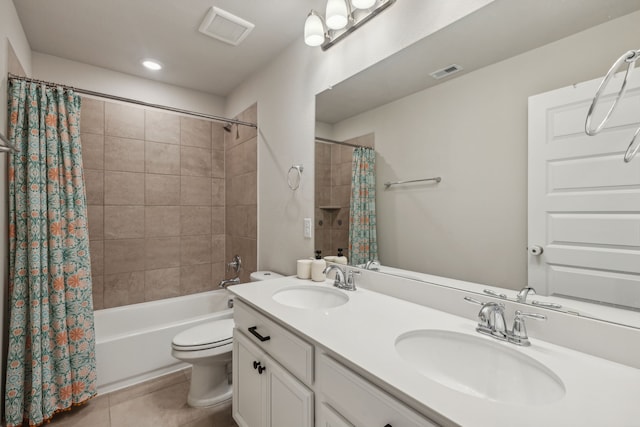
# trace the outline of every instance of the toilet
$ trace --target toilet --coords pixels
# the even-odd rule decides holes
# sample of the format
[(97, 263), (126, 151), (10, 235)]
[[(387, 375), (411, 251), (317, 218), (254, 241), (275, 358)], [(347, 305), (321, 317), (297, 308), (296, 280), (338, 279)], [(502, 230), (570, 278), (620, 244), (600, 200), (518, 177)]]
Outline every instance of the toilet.
[[(234, 319), (220, 319), (190, 328), (179, 333), (172, 340), (172, 354), (176, 359), (192, 364), (191, 380), (187, 402), (191, 407), (206, 407), (215, 405), (231, 398), (232, 388), (228, 367), (232, 356)], [(280, 274), (268, 271), (259, 271), (250, 274), (250, 281), (257, 281), (281, 278)]]

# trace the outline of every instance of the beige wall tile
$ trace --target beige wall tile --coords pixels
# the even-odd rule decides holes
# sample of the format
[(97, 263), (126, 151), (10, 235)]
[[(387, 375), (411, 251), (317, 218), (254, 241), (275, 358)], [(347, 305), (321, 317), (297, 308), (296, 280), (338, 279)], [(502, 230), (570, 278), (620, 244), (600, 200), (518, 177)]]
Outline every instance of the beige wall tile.
[(212, 281), (212, 273), (211, 264), (198, 264), (200, 265), (183, 266), (180, 270), (180, 280), (181, 294), (184, 295), (212, 290), (214, 289)]
[(351, 185), (342, 185), (340, 186), (334, 186), (332, 190), (331, 205), (338, 206), (349, 206), (350, 201), (351, 189)]
[(192, 235), (196, 235), (211, 234), (211, 223), (212, 207), (187, 206), (182, 206), (180, 209), (181, 236)]
[(211, 234), (225, 234), (225, 207), (212, 207), (211, 210)]
[(225, 178), (225, 155), (224, 151), (212, 150), (212, 157), (211, 176), (217, 178)]
[(257, 172), (251, 172), (241, 176), (241, 187), (238, 191), (240, 196), (240, 203), (246, 205), (257, 204)]
[(100, 276), (104, 274), (104, 240), (91, 240), (90, 243), (90, 251), (91, 263), (92, 275)]
[(212, 281), (213, 289), (217, 289), (221, 280), (225, 279), (226, 271), (226, 263), (222, 262), (219, 262), (211, 264), (212, 274)]
[(180, 147), (175, 145), (150, 142), (146, 141), (145, 144), (145, 171), (149, 173), (180, 175)]
[(156, 174), (145, 174), (145, 205), (180, 205), (180, 176)]
[(164, 238), (151, 238), (145, 239), (145, 267), (147, 270), (181, 266), (180, 265), (180, 237), (166, 237)]
[(183, 146), (181, 149), (180, 162), (181, 160), (181, 175), (207, 177), (211, 176), (212, 157), (209, 150), (193, 147), (187, 147)]
[(224, 150), (225, 147), (224, 142), (224, 137), (226, 132), (224, 129), (224, 123), (217, 123), (213, 122), (211, 125), (212, 129), (212, 150)]
[(117, 240), (104, 240), (105, 286), (107, 281), (107, 275), (118, 273), (138, 271), (144, 270), (145, 259), (144, 254), (144, 239), (121, 239)]
[(328, 143), (316, 142), (315, 145), (315, 164), (329, 164), (331, 161), (331, 147)]
[(191, 146), (203, 148), (210, 150), (212, 145), (212, 137), (211, 122), (205, 120), (186, 117), (180, 117), (181, 125), (181, 145), (186, 146)]
[(257, 137), (254, 137), (243, 144), (243, 172), (250, 172), (257, 171)]
[(88, 216), (89, 236), (90, 240), (102, 240), (104, 237), (104, 207), (101, 205), (87, 205)]
[(257, 205), (249, 205), (246, 210), (247, 220), (247, 225), (246, 236), (253, 239), (257, 239)]
[(104, 130), (105, 126), (104, 121), (104, 113), (105, 109), (104, 102), (86, 97), (82, 97), (81, 106), (81, 116), (80, 125), (81, 132), (85, 133), (104, 134)]
[(87, 204), (100, 205), (104, 204), (104, 171), (99, 170), (84, 169), (84, 175), (86, 190)]
[(145, 237), (162, 237), (179, 236), (181, 227), (181, 208), (177, 206), (145, 206)]
[(81, 133), (81, 140), (82, 154), (83, 164), (83, 168), (88, 169), (97, 169), (99, 170), (104, 169), (104, 136), (102, 135), (87, 133)]
[(211, 263), (211, 246), (212, 240), (211, 235), (200, 235), (198, 236), (183, 236), (180, 240), (180, 262), (181, 266), (201, 264), (207, 264)]
[(225, 206), (225, 179), (212, 178), (212, 198), (211, 202), (212, 206)]
[(105, 171), (105, 205), (144, 205), (144, 182), (145, 174), (141, 173), (125, 172)]
[(105, 135), (127, 138), (138, 139), (144, 139), (144, 110), (136, 107), (110, 102), (105, 102)]
[(104, 277), (101, 275), (98, 276), (94, 275), (92, 277), (92, 285), (93, 307), (94, 310), (99, 310), (104, 308)]
[(212, 201), (212, 183), (211, 178), (183, 176), (181, 178), (180, 201), (181, 205), (189, 205), (210, 206)]
[(145, 145), (143, 140), (139, 140), (115, 137), (107, 136), (104, 142), (104, 166), (106, 170), (117, 171), (144, 172), (145, 168)]
[(145, 112), (145, 140), (150, 141), (180, 145), (180, 116), (174, 114), (157, 111), (147, 110)]
[(145, 206), (104, 206), (104, 235), (105, 239), (116, 239), (139, 238), (144, 237), (144, 226)]
[(226, 176), (237, 176), (243, 174), (242, 167), (242, 145), (237, 145), (230, 148), (225, 151), (225, 170)]
[(224, 262), (226, 254), (225, 253), (225, 234), (212, 234), (211, 251), (211, 262), (214, 263)]
[(180, 296), (180, 268), (168, 268), (153, 270), (147, 270), (145, 273), (145, 288), (144, 292), (145, 296), (145, 301), (153, 301), (166, 298), (170, 298)]
[(144, 301), (144, 287), (145, 275), (144, 271), (131, 272), (105, 275), (104, 280), (104, 302), (105, 308), (115, 307), (125, 305), (137, 303)]

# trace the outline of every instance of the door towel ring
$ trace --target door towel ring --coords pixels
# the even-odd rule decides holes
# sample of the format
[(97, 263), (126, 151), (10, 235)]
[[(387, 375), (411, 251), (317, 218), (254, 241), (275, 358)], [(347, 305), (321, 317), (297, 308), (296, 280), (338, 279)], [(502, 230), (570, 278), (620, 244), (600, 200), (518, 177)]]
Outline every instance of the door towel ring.
[[(304, 169), (303, 165), (292, 165), (289, 170), (287, 176), (287, 180), (289, 188), (294, 191), (298, 189), (300, 185), (302, 177), (302, 173)], [(292, 177), (292, 170), (293, 172), (293, 180)]]

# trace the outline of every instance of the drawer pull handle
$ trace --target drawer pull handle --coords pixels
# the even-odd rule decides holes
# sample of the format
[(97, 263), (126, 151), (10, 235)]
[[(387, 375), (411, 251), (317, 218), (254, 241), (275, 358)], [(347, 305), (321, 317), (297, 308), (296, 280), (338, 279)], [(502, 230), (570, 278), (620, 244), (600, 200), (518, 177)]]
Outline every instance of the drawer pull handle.
[(248, 331), (262, 342), (264, 342), (270, 340), (270, 336), (263, 336), (256, 331), (257, 327), (258, 326), (248, 327)]
[(387, 424), (383, 427), (392, 427), (392, 425), (391, 424)]
[(258, 366), (258, 373), (261, 375), (266, 369), (266, 367), (260, 366)]
[(253, 362), (253, 366), (254, 370), (257, 369), (258, 369), (259, 366), (261, 366), (261, 362), (255, 361)]

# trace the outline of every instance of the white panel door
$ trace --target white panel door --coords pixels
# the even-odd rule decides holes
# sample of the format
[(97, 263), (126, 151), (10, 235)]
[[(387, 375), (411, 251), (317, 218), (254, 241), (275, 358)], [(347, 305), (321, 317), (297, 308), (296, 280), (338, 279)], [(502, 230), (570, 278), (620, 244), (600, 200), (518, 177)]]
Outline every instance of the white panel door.
[(316, 427), (355, 427), (346, 420), (334, 410), (326, 403), (321, 403), (318, 416), (318, 423)]
[[(623, 163), (623, 155), (640, 121), (640, 73), (636, 72), (628, 85), (626, 96), (617, 108), (612, 119), (602, 133), (591, 138), (584, 133), (585, 118), (592, 99), (600, 83), (599, 79), (541, 94), (529, 98), (529, 123), (528, 246), (541, 246), (544, 250), (540, 256), (529, 255), (528, 272), (529, 285), (547, 295), (561, 295), (631, 307), (640, 308), (640, 156), (629, 163)], [(623, 76), (619, 74), (610, 85), (609, 93), (601, 99), (600, 117), (611, 107)]]

